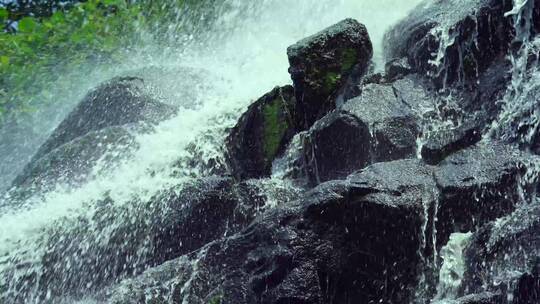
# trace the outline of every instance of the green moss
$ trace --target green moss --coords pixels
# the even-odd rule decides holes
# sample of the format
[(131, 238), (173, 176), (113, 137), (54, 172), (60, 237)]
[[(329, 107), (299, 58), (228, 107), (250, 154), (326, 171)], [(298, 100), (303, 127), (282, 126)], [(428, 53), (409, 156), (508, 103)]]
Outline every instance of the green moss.
[(354, 66), (357, 62), (357, 51), (352, 48), (347, 48), (342, 52), (341, 59), (340, 67), (338, 71), (328, 71), (318, 79), (322, 79), (322, 88), (325, 94), (330, 94), (335, 91), (344, 74), (349, 73)]
[(323, 88), (326, 94), (329, 94), (333, 92), (336, 88), (338, 84), (341, 79), (341, 75), (339, 73), (333, 72), (328, 72), (324, 77)]
[(288, 123), (282, 115), (279, 114), (282, 112), (283, 103), (280, 98), (276, 98), (275, 100), (264, 106), (263, 112), (264, 118), (264, 132), (263, 136), (264, 154), (267, 161), (271, 160), (275, 157), (278, 152), (280, 145), (284, 135), (288, 128)]
[(343, 51), (342, 57), (341, 70), (342, 73), (349, 72), (352, 67), (357, 63), (357, 51), (352, 48), (348, 48)]
[(221, 304), (222, 300), (222, 296), (220, 295), (212, 297), (209, 301), (208, 304)]

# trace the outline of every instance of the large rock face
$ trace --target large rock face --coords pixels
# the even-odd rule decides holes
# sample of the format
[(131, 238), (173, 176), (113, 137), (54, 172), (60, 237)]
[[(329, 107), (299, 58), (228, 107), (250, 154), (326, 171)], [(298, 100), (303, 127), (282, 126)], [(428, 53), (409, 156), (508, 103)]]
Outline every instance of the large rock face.
[[(135, 139), (136, 127), (130, 128), (126, 126), (113, 126), (96, 131), (92, 131), (66, 143), (52, 150), (37, 160), (29, 163), (24, 172), (13, 181), (13, 187), (4, 198), (4, 204), (12, 208), (18, 203), (29, 197), (38, 193), (45, 193), (60, 185), (71, 187), (79, 185), (91, 179), (112, 169), (122, 158), (126, 157), (139, 146)], [(99, 163), (100, 167), (96, 168)]]
[(409, 63), (418, 71), (435, 75), (439, 79), (441, 86), (443, 81), (449, 84), (459, 81), (464, 82), (474, 81), (493, 64), (497, 61), (503, 60), (508, 53), (509, 48), (515, 34), (511, 16), (505, 17), (505, 13), (512, 10), (514, 3), (510, 0), (476, 0), (470, 1), (452, 0), (442, 1), (425, 1), (417, 6), (413, 12), (386, 34), (385, 45), (386, 58), (407, 58)]
[(540, 241), (539, 237), (540, 227), (540, 206), (536, 201), (534, 204), (522, 206), (513, 214), (486, 226), (476, 233), (465, 251), (466, 270), (461, 292), (465, 294), (483, 292), (501, 293), (508, 302), (495, 302), (502, 303), (523, 304), (536, 303), (540, 302)]
[(308, 128), (318, 119), (334, 108), (339, 101), (338, 96), (344, 93), (345, 86), (358, 82), (359, 78), (365, 74), (370, 63), (373, 51), (371, 42), (365, 26), (352, 19), (347, 19), (289, 47), (287, 51), (290, 64), (289, 70), (294, 84), (296, 97), (298, 101), (298, 120), (303, 123), (299, 126), (304, 130)]
[(119, 289), (113, 292), (114, 303), (122, 303), (142, 295), (141, 290), (151, 290), (141, 302), (149, 301), (150, 297), (166, 299), (171, 296), (179, 301), (187, 301), (191, 303), (207, 303), (216, 298), (223, 303), (343, 303), (382, 300), (406, 302), (416, 281), (420, 259), (422, 216), (421, 200), (413, 194), (423, 188), (422, 168), (418, 171), (415, 165), (405, 165), (409, 170), (406, 174), (410, 179), (402, 190), (405, 197), (415, 199), (410, 201), (394, 194), (396, 184), (386, 183), (375, 188), (370, 188), (369, 173), (359, 176), (355, 180), (328, 183), (311, 192), (306, 198), (268, 212), (260, 217), (242, 233), (222, 241), (210, 244), (200, 251), (172, 262), (172, 269), (183, 269), (182, 274), (175, 276), (160, 286), (145, 286), (150, 282), (149, 277), (168, 268), (147, 272), (139, 279), (127, 282)]
[(540, 4), (535, 0), (520, 2), (508, 0), (473, 0), (469, 1), (457, 0), (431, 1), (427, 0), (418, 5), (409, 15), (386, 34), (384, 47), (388, 60), (406, 58), (408, 63), (415, 71), (428, 76), (439, 89), (453, 90), (453, 95), (461, 96), (459, 106), (463, 111), (462, 116), (470, 115), (472, 111), (481, 111), (488, 121), (496, 119), (501, 107), (500, 100), (504, 97), (512, 76), (512, 62), (508, 60), (509, 56), (535, 56), (531, 54), (521, 54), (524, 41), (532, 40), (540, 31)]
[(516, 204), (522, 200), (520, 191), (530, 191), (534, 189), (526, 189), (526, 185), (521, 185), (520, 177), (524, 174), (525, 162), (527, 158), (520, 155), (516, 150), (499, 143), (480, 144), (454, 154), (441, 163), (434, 175), (440, 192), (436, 226), (439, 233), (439, 246), (445, 245), (448, 240), (448, 231), (459, 232), (473, 231), (485, 224), (511, 212), (516, 208)]
[[(147, 201), (134, 201), (124, 205), (118, 204), (108, 197), (96, 203), (95, 212), (87, 217), (83, 215), (66, 223), (48, 228), (43, 244), (47, 249), (44, 255), (41, 268), (28, 268), (24, 263), (18, 264), (16, 268), (6, 273), (0, 286), (0, 301), (8, 303), (23, 303), (31, 295), (41, 302), (46, 299), (56, 299), (61, 296), (71, 295), (75, 297), (93, 292), (114, 281), (141, 272), (149, 267), (158, 265), (198, 249), (208, 243), (225, 236), (232, 235), (246, 227), (263, 208), (266, 199), (257, 183), (246, 183), (238, 184), (229, 178), (210, 177), (204, 179), (192, 181), (159, 193)], [(9, 291), (4, 294), (4, 288)]]
[[(500, 215), (496, 206), (502, 204), (500, 210), (506, 210), (504, 198), (512, 198), (506, 193), (498, 193), (498, 197), (481, 195), (476, 191), (489, 182), (503, 189), (508, 182), (481, 170), (481, 164), (474, 173), (484, 177), (477, 180), (456, 178), (456, 171), (467, 171), (478, 159), (453, 163), (460, 168), (445, 166), (439, 168), (426, 165), (417, 159), (396, 161), (375, 164), (350, 176), (347, 180), (327, 182), (307, 193), (304, 198), (270, 210), (256, 218), (250, 226), (240, 233), (209, 244), (200, 250), (166, 263), (120, 285), (103, 296), (113, 303), (138, 303), (168, 299), (179, 302), (200, 303), (306, 303), (410, 303), (415, 296), (415, 290), (432, 261), (435, 250), (452, 233), (464, 227), (471, 229)], [(468, 195), (468, 205), (459, 210), (454, 209), (454, 201), (445, 199), (450, 193)], [(508, 156), (502, 155), (489, 161), (499, 163)], [(443, 216), (439, 213), (449, 209), (454, 210)], [(494, 158), (501, 153), (492, 153)], [(467, 182), (471, 187), (462, 187)]]
[(73, 186), (88, 180), (90, 172), (99, 161), (107, 166), (118, 162), (121, 157), (126, 156), (128, 152), (136, 148), (135, 134), (146, 131), (145, 126), (151, 125), (173, 116), (177, 112), (175, 107), (154, 100), (141, 78), (129, 77), (122, 77), (113, 79), (103, 84), (88, 94), (52, 133), (49, 138), (39, 149), (28, 164), (12, 183), (13, 190), (8, 195), (9, 200), (23, 198), (35, 192), (45, 191), (53, 188), (59, 184)]
[(328, 115), (316, 123), (310, 130), (304, 148), (308, 176), (312, 183), (318, 183), (334, 179), (343, 178), (356, 170), (361, 169), (372, 163), (416, 157), (416, 142), (419, 132), (419, 126), (415, 115), (407, 103), (397, 97), (392, 86), (388, 85), (370, 84), (363, 87), (361, 95), (346, 102), (339, 110)]
[(276, 88), (252, 104), (242, 116), (237, 124), (232, 130), (227, 140), (228, 157), (233, 175), (239, 179), (258, 178), (270, 175), (274, 159), (283, 152), (295, 133), (296, 129), (296, 123), (294, 117), (296, 102), (294, 96), (294, 89), (290, 86)]
[(143, 79), (132, 77), (125, 77), (121, 78), (117, 78), (105, 83), (88, 94), (55, 130), (34, 156), (35, 161), (52, 150), (72, 140), (89, 132), (98, 130), (112, 126), (118, 126), (145, 121), (155, 123), (170, 117), (176, 113), (176, 108), (153, 100), (145, 91)]

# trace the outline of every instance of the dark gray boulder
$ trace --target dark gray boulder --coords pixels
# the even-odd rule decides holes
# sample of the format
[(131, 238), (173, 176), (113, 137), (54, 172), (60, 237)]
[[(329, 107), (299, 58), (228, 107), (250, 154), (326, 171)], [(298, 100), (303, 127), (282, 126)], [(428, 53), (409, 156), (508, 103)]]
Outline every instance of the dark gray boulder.
[(435, 165), (451, 154), (471, 146), (479, 142), (482, 138), (482, 127), (471, 123), (464, 123), (454, 128), (448, 129), (438, 130), (428, 133), (422, 146), (421, 155), (423, 160), (430, 164)]
[[(91, 179), (97, 175), (104, 173), (112, 168), (137, 148), (138, 144), (135, 139), (135, 135), (138, 130), (137, 126), (114, 126), (91, 132), (72, 140), (52, 150), (37, 160), (28, 164), (25, 171), (12, 182), (12, 188), (4, 197), (4, 204), (11, 207), (22, 202), (28, 197), (38, 193), (43, 194), (53, 189), (58, 185), (69, 186), (79, 185)], [(96, 168), (98, 162), (100, 167)]]
[(536, 202), (531, 204), (522, 206), (514, 213), (496, 222), (490, 223), (476, 233), (465, 250), (466, 270), (462, 285), (462, 293), (466, 294), (471, 293), (486, 292), (501, 293), (508, 301), (502, 303), (523, 304), (538, 303), (540, 298), (540, 206)]
[(365, 74), (370, 63), (373, 51), (371, 42), (365, 26), (352, 19), (346, 19), (310, 37), (306, 38), (291, 46), (287, 50), (290, 66), (289, 71), (294, 84), (295, 94), (298, 101), (297, 120), (301, 122), (300, 128), (305, 131), (317, 120), (336, 107), (336, 103), (339, 103), (339, 95), (344, 93), (345, 87), (358, 83), (361, 77)]
[(226, 140), (228, 161), (232, 173), (237, 179), (258, 178), (271, 175), (272, 163), (277, 156), (283, 152), (294, 135), (296, 128), (294, 117), (296, 103), (294, 95), (294, 89), (290, 86), (277, 87), (252, 104), (239, 120)]
[(11, 183), (10, 191), (6, 195), (7, 205), (16, 200), (21, 200), (35, 193), (52, 189), (59, 184), (73, 186), (87, 181), (90, 173), (98, 161), (104, 156), (105, 167), (109, 167), (138, 146), (135, 140), (135, 134), (150, 131), (152, 125), (171, 117), (177, 112), (176, 108), (170, 105), (156, 101), (152, 98), (149, 89), (141, 78), (131, 77), (119, 77), (106, 82), (87, 94), (84, 98), (60, 124), (43, 144), (24, 168)]
[(416, 140), (419, 134), (419, 127), (417, 121), (417, 117), (405, 103), (397, 97), (391, 85), (368, 84), (364, 87), (361, 95), (346, 102), (339, 110), (328, 115), (315, 124), (310, 130), (304, 146), (307, 174), (312, 183), (318, 183), (334, 179), (343, 178), (355, 171), (363, 168), (372, 163), (414, 157), (416, 156)]
[[(463, 196), (469, 205), (485, 206), (499, 204), (501, 200), (492, 201), (493, 197), (477, 196), (470, 188), (460, 187), (461, 183), (472, 183), (476, 181), (457, 179), (455, 170), (465, 171), (479, 160), (474, 158), (469, 162), (455, 163), (459, 168), (446, 167), (440, 168), (430, 166), (417, 159), (401, 160), (374, 164), (349, 176), (347, 180), (325, 182), (305, 194), (303, 198), (267, 211), (259, 216), (244, 230), (237, 234), (211, 243), (199, 250), (149, 270), (140, 276), (123, 282), (102, 296), (114, 303), (138, 303), (155, 299), (174, 299), (191, 303), (273, 303), (411, 303), (419, 284), (430, 284), (428, 275), (435, 251), (444, 240), (459, 227), (464, 227), (474, 222), (479, 224), (495, 217), (475, 208), (459, 210), (437, 218), (437, 212), (447, 209), (443, 205), (455, 203), (448, 200), (438, 200), (451, 192), (457, 193), (468, 191), (469, 197)], [(479, 179), (476, 188), (480, 189), (486, 183)], [(493, 183), (500, 182), (494, 175)], [(484, 172), (487, 179), (490, 172)]]
[(86, 96), (52, 133), (49, 138), (40, 148), (33, 158), (34, 162), (52, 150), (76, 138), (86, 134), (91, 131), (95, 131), (112, 126), (119, 126), (132, 123), (145, 122), (155, 123), (167, 119), (176, 113), (176, 108), (166, 104), (155, 101), (145, 91), (144, 80), (140, 78), (130, 77), (123, 77), (114, 79), (101, 85)]
[(435, 87), (423, 77), (418, 74), (410, 74), (394, 81), (391, 84), (395, 94), (400, 101), (407, 105), (410, 110), (423, 121), (422, 125), (429, 126), (429, 123), (438, 118), (437, 109), (438, 104)]
[(496, 61), (502, 59), (507, 55), (515, 33), (511, 16), (505, 17), (505, 13), (511, 11), (513, 7), (513, 1), (481, 0), (467, 1), (455, 0), (433, 1), (425, 1), (419, 4), (407, 17), (397, 24), (385, 36), (385, 47), (386, 57), (390, 59), (405, 57), (416, 71), (437, 76), (440, 87), (443, 81), (450, 85), (455, 82), (466, 82), (471, 84)]
[(439, 234), (439, 246), (446, 244), (448, 240), (448, 231), (459, 232), (473, 231), (487, 223), (512, 212), (522, 200), (520, 191), (533, 192), (533, 185), (521, 185), (521, 177), (525, 172), (527, 158), (523, 156), (514, 149), (500, 143), (482, 143), (452, 155), (443, 161), (435, 170), (434, 175), (440, 192), (437, 210), (437, 223), (436, 227)]
[(311, 184), (317, 184), (327, 181), (337, 179), (342, 179), (354, 171), (368, 166), (371, 162), (371, 155), (372, 141), (369, 126), (354, 116), (347, 113), (335, 112), (326, 116), (315, 124), (310, 130), (304, 141), (304, 145), (303, 150), (305, 163), (304, 168)]
[(417, 121), (417, 117), (409, 106), (396, 96), (393, 87), (386, 85), (367, 85), (362, 89), (362, 94), (358, 97), (348, 101), (342, 106), (341, 110), (355, 116), (369, 126), (374, 142), (373, 162), (387, 161), (411, 157), (416, 155), (416, 141), (419, 131), (419, 127)]
[[(20, 303), (31, 297), (43, 301), (52, 301), (69, 295), (75, 298), (98, 291), (105, 285), (139, 273), (147, 269), (196, 250), (213, 241), (236, 233), (246, 227), (263, 208), (267, 200), (259, 184), (249, 182), (238, 184), (229, 178), (210, 177), (189, 182), (158, 193), (146, 201), (135, 199), (124, 204), (117, 204), (112, 198), (106, 197), (96, 203), (92, 213), (74, 218), (59, 220), (58, 225), (48, 227), (41, 241), (47, 250), (39, 255), (41, 263), (39, 268), (30, 268), (22, 262), (17, 265), (18, 270), (5, 272), (0, 299), (3, 303)], [(20, 276), (21, 269), (25, 269), (24, 276)]]
[(385, 77), (386, 81), (393, 81), (413, 73), (413, 69), (408, 62), (408, 59), (404, 57), (404, 58), (395, 59), (391, 60), (385, 64)]
[(458, 96), (458, 105), (463, 111), (462, 116), (478, 111), (482, 112), (489, 123), (496, 119), (503, 103), (499, 102), (504, 96), (510, 83), (512, 72), (512, 63), (508, 60), (509, 56), (521, 56), (522, 39), (532, 39), (540, 31), (540, 6), (537, 1), (527, 1), (522, 8), (521, 20), (516, 20), (519, 5), (511, 0), (482, 0), (466, 1), (456, 0), (430, 1), (426, 0), (418, 5), (409, 15), (391, 29), (385, 36), (385, 50), (388, 60), (406, 57), (414, 71), (430, 78), (437, 88), (448, 92), (452, 91), (452, 96)]
[(485, 293), (467, 295), (454, 300), (444, 300), (435, 302), (432, 304), (505, 304), (506, 302), (502, 294), (496, 294), (488, 292), (483, 292)]

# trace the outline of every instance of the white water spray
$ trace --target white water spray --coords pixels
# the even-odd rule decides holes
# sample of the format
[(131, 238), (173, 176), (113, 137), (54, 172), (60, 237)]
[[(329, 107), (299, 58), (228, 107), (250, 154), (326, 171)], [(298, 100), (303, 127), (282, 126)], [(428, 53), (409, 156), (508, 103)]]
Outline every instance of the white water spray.
[[(265, 0), (251, 10), (246, 10), (241, 1), (228, 1), (237, 10), (221, 17), (221, 24), (235, 24), (235, 28), (227, 28), (205, 35), (205, 43), (193, 43), (186, 49), (178, 50), (177, 57), (157, 53), (144, 54), (137, 66), (142, 67), (147, 63), (168, 68), (180, 66), (207, 70), (213, 75), (211, 89), (198, 91), (197, 99), (204, 101), (198, 106), (181, 106), (177, 116), (158, 125), (152, 133), (139, 135), (136, 139), (140, 148), (113, 170), (99, 176), (76, 188), (58, 184), (54, 191), (40, 194), (29, 199), (22, 208), (10, 210), (0, 215), (0, 299), (7, 303), (24, 299), (28, 303), (54, 302), (54, 295), (69, 292), (53, 288), (76, 288), (80, 292), (94, 288), (92, 279), (114, 280), (115, 273), (72, 273), (84, 269), (85, 263), (106, 263), (134, 271), (143, 267), (152, 245), (151, 240), (144, 237), (152, 222), (152, 217), (164, 217), (170, 208), (159, 201), (151, 201), (158, 194), (206, 174), (202, 169), (185, 165), (193, 159), (199, 162), (222, 157), (222, 144), (227, 128), (233, 125), (241, 112), (255, 99), (276, 85), (290, 83), (285, 52), (287, 46), (344, 18), (353, 17), (366, 24), (376, 47), (375, 62), (382, 64), (382, 37), (385, 30), (418, 2), (390, 0), (380, 1), (328, 0), (320, 1), (302, 0), (293, 2), (280, 0)], [(87, 285), (81, 286), (71, 281), (76, 276), (87, 277)], [(65, 255), (58, 261), (46, 261), (51, 255), (56, 256), (60, 249)], [(49, 267), (66, 267), (55, 271), (58, 277), (48, 278)], [(128, 258), (124, 257), (123, 247), (133, 250)], [(190, 145), (195, 145), (202, 156), (189, 149)], [(81, 261), (89, 257), (95, 261)], [(106, 257), (99, 254), (107, 251)]]

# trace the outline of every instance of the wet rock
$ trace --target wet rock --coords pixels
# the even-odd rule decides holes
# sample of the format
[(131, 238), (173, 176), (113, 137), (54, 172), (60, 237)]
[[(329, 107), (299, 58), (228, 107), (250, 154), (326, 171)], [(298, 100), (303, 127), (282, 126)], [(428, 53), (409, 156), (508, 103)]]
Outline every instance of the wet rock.
[[(452, 167), (439, 168), (427, 165), (418, 159), (401, 160), (374, 164), (349, 176), (347, 180), (325, 182), (308, 192), (300, 199), (267, 211), (259, 216), (244, 230), (237, 234), (209, 244), (201, 249), (148, 271), (139, 277), (124, 282), (118, 287), (109, 291), (108, 299), (114, 298), (119, 303), (126, 303), (144, 294), (148, 297), (168, 298), (173, 295), (177, 300), (192, 303), (207, 303), (212, 299), (219, 299), (224, 303), (352, 303), (374, 302), (391, 303), (409, 303), (439, 244), (459, 227), (475, 228), (468, 223), (484, 223), (497, 216), (469, 206), (487, 206), (501, 203), (491, 197), (476, 194), (470, 188), (458, 187), (463, 183), (475, 183), (470, 180), (462, 180), (458, 174), (479, 161), (471, 156), (471, 162), (454, 162)], [(449, 194), (468, 191), (466, 209), (434, 219), (438, 211), (452, 208), (455, 202), (447, 199)], [(481, 174), (497, 183), (497, 176), (489, 177), (490, 171), (479, 172), (484, 165), (480, 165), (475, 174)], [(488, 183), (479, 179), (476, 190)], [(161, 276), (167, 277), (157, 283), (154, 278)], [(170, 269), (182, 269), (182, 273), (176, 272), (170, 273)]]
[(336, 107), (336, 103), (340, 104), (338, 96), (343, 93), (347, 85), (357, 83), (367, 70), (373, 53), (372, 45), (365, 26), (352, 19), (346, 19), (310, 37), (306, 38), (291, 46), (287, 50), (290, 66), (289, 70), (294, 84), (296, 97), (298, 101), (297, 120), (302, 122), (300, 128), (305, 131), (317, 120)]
[(419, 132), (419, 127), (417, 123), (417, 118), (408, 106), (402, 100), (398, 99), (392, 87), (385, 85), (368, 85), (363, 88), (362, 95), (345, 103), (341, 110), (355, 116), (369, 126), (371, 135), (373, 133), (374, 145), (373, 162), (387, 161), (410, 157), (415, 155), (416, 151), (416, 139)]
[[(357, 91), (357, 92), (361, 92), (361, 89), (362, 85), (373, 84), (381, 84), (386, 81), (382, 73), (372, 73), (374, 74), (369, 74), (365, 76), (362, 80), (362, 83), (359, 87)], [(350, 97), (352, 98), (356, 97), (360, 95), (360, 93), (357, 94), (354, 94), (354, 95)], [(349, 99), (351, 98), (347, 98), (345, 99)]]
[(394, 81), (391, 84), (395, 94), (399, 100), (408, 106), (413, 113), (427, 125), (433, 120), (437, 118), (437, 98), (435, 94), (435, 89), (432, 84), (431, 84), (418, 74), (410, 74)]
[(511, 80), (512, 64), (508, 59), (511, 54), (517, 55), (521, 43), (512, 41), (524, 39), (527, 34), (532, 38), (539, 32), (536, 24), (540, 24), (540, 7), (534, 0), (524, 3), (521, 21), (516, 21), (512, 13), (515, 1), (507, 0), (487, 0), (475, 1), (450, 0), (446, 1), (425, 1), (415, 8), (411, 14), (389, 31), (385, 38), (386, 58), (399, 58), (406, 57), (414, 70), (432, 80), (436, 88), (451, 93), (458, 101), (458, 107), (463, 111), (462, 116), (479, 111), (490, 122), (497, 120), (501, 107), (500, 101), (506, 92)]
[(40, 148), (33, 158), (34, 162), (52, 150), (72, 140), (89, 132), (98, 130), (112, 126), (119, 126), (132, 123), (145, 122), (155, 123), (170, 117), (176, 113), (176, 109), (172, 106), (155, 101), (145, 92), (144, 83), (143, 79), (132, 77), (125, 77), (121, 78), (116, 78), (103, 84), (88, 94), (52, 133), (49, 138)]
[(305, 168), (307, 171), (307, 175), (312, 184), (317, 184), (326, 181), (343, 178), (358, 169), (363, 168), (371, 163), (371, 146), (372, 140), (369, 127), (363, 122), (356, 117), (346, 113), (336, 112), (328, 115), (319, 121), (310, 129), (309, 134), (305, 140), (303, 149), (305, 161)]
[(473, 145), (480, 141), (482, 138), (482, 127), (471, 123), (466, 123), (452, 129), (438, 130), (428, 135), (428, 137), (422, 147), (421, 152), (422, 158), (427, 163), (435, 165), (451, 154), (458, 151)]
[[(130, 152), (138, 147), (135, 137), (136, 127), (113, 126), (96, 131), (92, 131), (82, 136), (68, 142), (52, 150), (38, 160), (28, 164), (25, 171), (12, 182), (12, 190), (6, 196), (11, 203), (5, 203), (13, 207), (12, 203), (27, 198), (33, 194), (38, 193), (43, 194), (59, 185), (72, 186), (78, 185), (92, 178), (109, 170), (123, 158), (128, 156)], [(100, 168), (95, 167), (99, 162)]]
[(521, 206), (516, 212), (498, 221), (489, 224), (476, 233), (465, 251), (465, 261), (467, 266), (462, 287), (464, 293), (490, 292), (502, 294), (505, 299), (509, 299), (508, 303), (521, 304), (538, 303), (540, 299), (540, 241), (538, 237), (540, 229), (540, 207), (536, 202), (528, 205)]
[[(421, 198), (414, 193), (423, 189), (424, 179), (430, 176), (423, 171), (419, 161), (414, 164), (404, 164), (400, 167), (402, 175), (387, 183), (385, 176), (373, 181), (371, 177), (386, 174), (384, 169), (363, 173), (349, 181), (331, 182), (323, 184), (300, 200), (269, 211), (259, 217), (242, 233), (208, 245), (201, 250), (173, 261), (174, 269), (188, 269), (185, 273), (175, 276), (160, 286), (149, 285), (160, 270), (148, 272), (112, 292), (119, 304), (139, 296), (144, 289), (147, 293), (167, 299), (171, 294), (181, 301), (192, 303), (206, 303), (217, 296), (224, 303), (330, 303), (349, 303), (379, 301), (407, 303), (417, 279), (417, 266), (420, 262), (421, 233), (423, 210)], [(406, 185), (398, 189), (400, 177), (407, 177)], [(384, 184), (375, 186), (370, 182), (380, 182)], [(169, 264), (161, 266), (166, 272)]]
[(393, 81), (397, 79), (401, 78), (412, 73), (413, 72), (412, 68), (409, 64), (407, 58), (402, 58), (398, 59), (394, 59), (386, 63), (385, 68), (385, 77), (387, 81)]
[(295, 134), (296, 124), (294, 119), (295, 107), (294, 89), (290, 86), (276, 88), (252, 104), (242, 116), (227, 138), (228, 159), (233, 174), (237, 179), (256, 178), (271, 175), (272, 163), (279, 154), (284, 152), (287, 145)]
[(314, 125), (310, 130), (304, 148), (308, 177), (314, 184), (334, 179), (344, 178), (349, 174), (372, 163), (414, 157), (416, 153), (416, 141), (419, 131), (419, 127), (415, 116), (407, 105), (397, 98), (392, 87), (388, 85), (369, 84), (364, 87), (361, 95), (348, 101), (336, 112), (329, 114)]
[(485, 293), (475, 294), (465, 296), (455, 300), (445, 300), (436, 302), (433, 304), (502, 304), (506, 303), (502, 295), (486, 292)]
[[(189, 182), (161, 192), (146, 200), (135, 199), (124, 204), (119, 203), (108, 197), (94, 203), (93, 212), (63, 221), (56, 225), (48, 228), (42, 241), (47, 250), (41, 257), (42, 265), (39, 269), (20, 264), (12, 271), (6, 272), (4, 278), (9, 292), (0, 294), (0, 301), (11, 303), (23, 302), (28, 294), (43, 300), (56, 302), (57, 297), (69, 295), (74, 297), (86, 295), (100, 290), (104, 285), (141, 272), (150, 267), (155, 266), (193, 251), (217, 239), (234, 234), (246, 227), (264, 207), (266, 199), (257, 183), (244, 183), (238, 184), (229, 178), (212, 177)], [(67, 274), (64, 269), (71, 269)]]
[(183, 108), (194, 109), (201, 105), (206, 100), (202, 100), (203, 92), (217, 89), (213, 84), (219, 81), (217, 77), (208, 71), (203, 69), (190, 67), (176, 66), (149, 66), (123, 73), (123, 77), (136, 77), (144, 80), (145, 91), (157, 101), (175, 106), (179, 106)]
[[(437, 230), (440, 234), (438, 238), (439, 246), (448, 243), (447, 231), (460, 232), (474, 231), (482, 225), (512, 212), (521, 201), (520, 191), (520, 179), (523, 173), (525, 159), (517, 151), (500, 143), (488, 143), (475, 146), (452, 155), (443, 161), (435, 171), (434, 175), (440, 192), (437, 219)], [(532, 189), (521, 189), (525, 191), (532, 191)]]
[(438, 2), (426, 1), (417, 6), (409, 15), (386, 34), (385, 41), (386, 58), (400, 58), (405, 57), (415, 70), (434, 75), (442, 87), (443, 81), (447, 85), (457, 82), (466, 82), (472, 85), (482, 73), (491, 66), (493, 62), (507, 55), (514, 36), (513, 19), (509, 16), (505, 17), (505, 13), (511, 11), (513, 7), (513, 2), (509, 0), (501, 1), (492, 0), (472, 1), (451, 0)]

